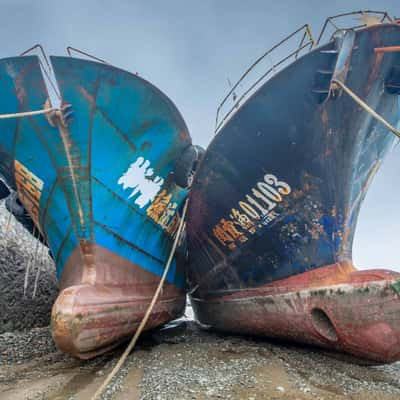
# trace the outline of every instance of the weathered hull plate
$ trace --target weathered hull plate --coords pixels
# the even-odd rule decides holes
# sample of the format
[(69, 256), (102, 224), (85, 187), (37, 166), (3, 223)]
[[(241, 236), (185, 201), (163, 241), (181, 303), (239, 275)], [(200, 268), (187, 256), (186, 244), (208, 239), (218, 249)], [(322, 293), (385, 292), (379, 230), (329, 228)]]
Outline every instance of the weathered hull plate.
[[(398, 350), (400, 317), (400, 300), (397, 293), (390, 288), (396, 273), (379, 279), (377, 284), (362, 280), (363, 274), (359, 273), (361, 281), (356, 284), (350, 278), (342, 283), (349, 285), (344, 304), (336, 293), (318, 298), (306, 285), (299, 291), (284, 290), (278, 297), (263, 289), (275, 284), (280, 294), (280, 282), (286, 279), (298, 279), (314, 271), (317, 276), (329, 265), (352, 265), (352, 245), (359, 209), (371, 181), (386, 154), (394, 144), (395, 137), (344, 93), (329, 91), (332, 77), (341, 80), (395, 127), (399, 121), (399, 97), (385, 89), (385, 84), (392, 79), (394, 70), (400, 68), (400, 54), (395, 52), (376, 52), (375, 49), (400, 44), (400, 25), (386, 24), (348, 32), (343, 36), (306, 54), (275, 75), (247, 100), (218, 133), (209, 147), (196, 175), (190, 196), (188, 216), (189, 288), (198, 319), (203, 323), (234, 332), (256, 333), (327, 345), (369, 358), (389, 361), (400, 357)], [(345, 329), (338, 325), (338, 334), (343, 335), (336, 344), (322, 341), (311, 327), (311, 313), (315, 303), (317, 298), (327, 316), (334, 310), (335, 322), (350, 325)], [(376, 320), (382, 321), (384, 333), (387, 320), (394, 333), (390, 337), (392, 350), (368, 344), (362, 349), (365, 336), (360, 333)], [(360, 325), (353, 318), (346, 303), (350, 303), (361, 316)], [(379, 304), (374, 312), (369, 312), (367, 304)], [(367, 291), (362, 295), (356, 294), (365, 286)], [(299, 324), (291, 324), (293, 317)]]
[[(158, 89), (138, 76), (105, 64), (66, 57), (50, 57), (63, 102), (71, 106), (72, 117), (65, 115), (65, 124), (48, 119), (45, 115), (0, 120), (0, 172), (19, 197), (36, 226), (36, 233), (40, 232), (48, 244), (55, 261), (62, 291), (53, 308), (52, 324), (54, 337), (60, 348), (82, 358), (87, 358), (105, 350), (134, 331), (157, 286), (167, 261), (179, 220), (178, 211), (188, 192), (175, 184), (173, 173), (176, 161), (191, 142), (185, 123), (173, 103)], [(49, 99), (37, 56), (0, 59), (0, 88), (2, 92), (0, 103), (0, 114), (42, 110)], [(166, 279), (167, 285), (156, 306), (147, 328), (159, 325), (182, 314), (185, 301), (185, 275), (174, 259)]]
[[(191, 298), (191, 303), (198, 319), (204, 324), (221, 331), (264, 336), (295, 341), (315, 345), (353, 354), (358, 357), (379, 362), (396, 362), (400, 356), (399, 294), (393, 286), (400, 278), (400, 274), (382, 270), (368, 271), (352, 271), (345, 265), (336, 264), (289, 278), (258, 288), (207, 300)], [(317, 282), (322, 285), (313, 287), (310, 281)]]

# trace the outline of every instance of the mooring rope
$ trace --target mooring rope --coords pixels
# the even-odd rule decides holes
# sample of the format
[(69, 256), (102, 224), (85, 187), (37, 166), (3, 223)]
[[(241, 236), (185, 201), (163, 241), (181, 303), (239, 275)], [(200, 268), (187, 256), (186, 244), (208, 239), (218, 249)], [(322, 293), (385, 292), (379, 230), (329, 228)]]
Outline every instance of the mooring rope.
[(184, 226), (186, 213), (188, 204), (188, 198), (186, 201), (183, 210), (181, 219), (172, 248), (169, 255), (165, 268), (157, 288), (146, 312), (139, 326), (129, 344), (113, 369), (100, 387), (96, 392), (92, 398), (92, 400), (98, 399), (105, 390), (110, 382), (120, 369), (126, 360), (126, 359), (135, 346), (137, 341), (145, 326), (148, 320), (164, 284), (167, 275), (181, 235)]
[(12, 217), (12, 213), (10, 211), (9, 213), (5, 229), (5, 233), (7, 236), (10, 229), (11, 221)]
[(332, 82), (337, 84), (356, 102), (366, 111), (371, 115), (379, 122), (381, 123), (400, 139), (400, 131), (395, 128), (380, 115), (376, 112), (366, 103), (359, 97), (348, 87), (342, 82), (338, 80), (334, 79), (333, 78)]
[[(33, 261), (33, 265), (36, 265), (37, 263), (37, 258), (39, 246), (40, 240), (39, 241), (40, 232), (37, 228), (37, 237), (34, 236), (34, 237), (36, 240), (35, 252), (34, 254)], [(36, 286), (37, 284), (36, 279), (35, 277), (35, 281), (34, 294), (36, 291)], [(39, 269), (39, 266), (38, 267)]]
[(35, 299), (39, 279), (42, 267), (44, 266), (44, 255), (45, 247), (43, 244), (41, 248), (40, 261), (37, 266), (36, 274), (34, 283), (34, 287), (32, 295), (32, 299)]
[(0, 119), (6, 119), (19, 118), (31, 116), (46, 114), (58, 110), (57, 108), (48, 108), (46, 109), (34, 111), (21, 112), (17, 113), (5, 114), (0, 114)]
[(30, 243), (30, 247), (32, 251), (29, 257), (25, 272), (24, 282), (23, 291), (23, 297), (25, 298), (29, 281), (30, 268), (33, 256), (33, 252), (34, 238), (36, 226), (33, 227), (33, 232)]

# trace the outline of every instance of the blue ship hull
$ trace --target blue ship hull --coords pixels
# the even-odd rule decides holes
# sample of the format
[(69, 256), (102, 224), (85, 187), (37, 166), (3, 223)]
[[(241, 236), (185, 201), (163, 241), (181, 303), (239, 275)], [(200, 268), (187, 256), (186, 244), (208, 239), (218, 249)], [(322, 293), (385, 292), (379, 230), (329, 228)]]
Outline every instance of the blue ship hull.
[[(135, 330), (142, 317), (163, 272), (180, 219), (178, 212), (187, 194), (187, 190), (177, 185), (174, 178), (175, 162), (192, 143), (185, 124), (173, 103), (158, 89), (138, 76), (105, 64), (67, 57), (50, 57), (61, 95), (64, 110), (72, 110), (60, 116), (51, 114), (0, 120), (0, 173), (8, 185), (13, 189), (35, 225), (34, 234), (40, 235), (48, 245), (55, 261), (60, 282), (61, 293), (53, 308), (52, 321), (53, 336), (61, 349), (84, 359), (104, 351)], [(37, 56), (26, 56), (0, 60), (0, 115), (49, 108), (48, 95)], [(147, 328), (159, 325), (180, 315), (185, 305), (185, 275), (174, 259), (167, 277), (166, 287), (153, 312)]]

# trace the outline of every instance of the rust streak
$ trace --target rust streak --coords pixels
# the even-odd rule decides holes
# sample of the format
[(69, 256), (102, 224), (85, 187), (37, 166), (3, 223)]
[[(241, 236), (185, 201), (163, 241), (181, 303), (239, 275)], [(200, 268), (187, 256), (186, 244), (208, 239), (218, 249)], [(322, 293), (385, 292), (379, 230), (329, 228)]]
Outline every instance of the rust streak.
[(395, 52), (400, 52), (400, 46), (388, 46), (384, 47), (380, 47), (374, 48), (374, 52), (377, 53)]

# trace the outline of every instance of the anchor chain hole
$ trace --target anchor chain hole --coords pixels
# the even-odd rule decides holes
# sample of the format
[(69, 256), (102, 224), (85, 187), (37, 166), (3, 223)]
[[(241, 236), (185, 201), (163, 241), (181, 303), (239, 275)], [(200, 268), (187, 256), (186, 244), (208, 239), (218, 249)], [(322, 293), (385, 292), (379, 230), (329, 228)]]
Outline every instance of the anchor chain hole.
[(311, 312), (312, 322), (314, 327), (319, 334), (325, 338), (330, 341), (334, 341), (337, 342), (338, 338), (335, 327), (329, 317), (323, 310), (318, 308), (314, 308)]

